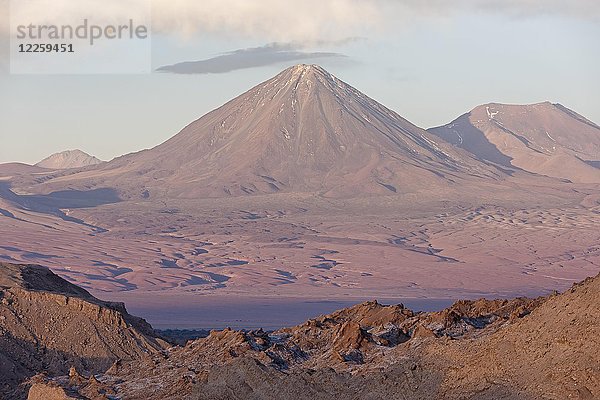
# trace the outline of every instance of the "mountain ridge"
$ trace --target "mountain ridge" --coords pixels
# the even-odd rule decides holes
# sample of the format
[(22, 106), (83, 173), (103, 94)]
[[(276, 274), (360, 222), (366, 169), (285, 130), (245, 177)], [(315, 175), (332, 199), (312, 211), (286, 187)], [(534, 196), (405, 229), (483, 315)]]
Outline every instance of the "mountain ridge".
[(479, 177), (500, 179), (506, 174), (472, 158), (466, 153), (452, 148), (316, 65), (298, 65), (287, 69), (191, 123), (175, 136), (153, 148), (123, 156), (102, 165), (83, 171), (59, 173), (41, 184), (44, 190), (86, 187), (117, 187), (126, 196), (219, 197), (286, 192), (309, 192), (334, 197), (412, 192), (433, 185), (451, 187), (458, 181)]
[(507, 167), (517, 168), (533, 173), (580, 183), (600, 183), (600, 127), (591, 121), (558, 103), (544, 102), (524, 105), (493, 103), (483, 104), (460, 116), (449, 124), (427, 130), (457, 147), (463, 148), (481, 160), (486, 160)]
[(38, 265), (20, 265), (1, 262), (0, 267), (0, 390), (5, 398), (24, 398), (22, 381), (38, 373), (65, 374), (73, 365), (82, 372), (91, 373), (105, 372), (116, 360), (141, 360), (169, 346), (159, 338), (147, 322), (128, 313), (123, 303), (110, 302), (97, 299), (84, 289), (70, 283), (59, 277), (46, 268)]
[[(51, 393), (59, 398), (76, 398), (105, 399), (107, 394), (119, 398), (173, 399), (198, 398), (206, 399), (229, 398), (293, 399), (303, 393), (317, 399), (327, 399), (332, 397), (386, 399), (408, 394), (415, 399), (437, 398), (502, 399), (570, 398), (591, 399), (600, 394), (600, 387), (594, 378), (600, 370), (600, 360), (598, 356), (600, 279), (599, 275), (575, 284), (565, 292), (535, 299), (519, 298), (508, 300), (462, 300), (439, 312), (415, 312), (401, 305), (382, 305), (375, 301), (369, 301), (309, 320), (299, 325), (270, 332), (225, 330), (211, 331), (208, 337), (192, 340), (181, 346), (170, 347), (144, 355), (144, 341), (131, 343), (142, 355), (92, 369), (75, 354), (67, 377), (65, 368), (53, 369), (26, 382), (30, 400), (45, 399)], [(21, 295), (17, 286), (6, 289), (5, 270), (0, 270), (6, 301), (0, 302), (0, 310), (5, 317), (4, 307), (13, 307), (17, 312), (28, 313), (33, 311), (19, 307), (32, 295), (47, 295), (44, 291)], [(15, 357), (22, 362), (28, 358), (28, 346), (16, 351), (16, 343), (1, 341), (17, 332), (6, 317), (0, 320), (0, 328), (8, 329), (9, 336), (0, 336), (0, 357)], [(100, 318), (97, 323), (100, 331), (128, 332), (129, 328), (114, 318)], [(28, 268), (37, 274), (44, 273), (42, 267), (2, 264), (3, 268), (22, 273)], [(95, 335), (88, 330), (81, 330), (76, 340), (84, 340)], [(9, 399), (25, 398), (24, 390), (9, 392)], [(76, 306), (63, 306), (67, 313), (78, 314), (80, 309)], [(19, 380), (12, 380), (5, 388), (14, 389)], [(37, 365), (32, 372), (42, 372), (45, 366)], [(27, 316), (24, 321), (34, 324)]]

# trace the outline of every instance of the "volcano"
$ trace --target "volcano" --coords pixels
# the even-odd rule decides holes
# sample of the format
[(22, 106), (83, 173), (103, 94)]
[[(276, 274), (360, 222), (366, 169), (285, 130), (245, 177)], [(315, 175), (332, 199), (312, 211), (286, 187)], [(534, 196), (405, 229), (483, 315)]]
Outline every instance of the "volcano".
[(78, 149), (73, 150), (68, 150), (52, 154), (39, 162), (34, 166), (50, 169), (60, 169), (79, 168), (102, 163), (103, 161)]
[(154, 148), (118, 158), (108, 163), (81, 171), (58, 174), (43, 183), (45, 190), (109, 187), (117, 189), (123, 198), (150, 197), (212, 198), (285, 192), (317, 193), (333, 197), (414, 192), (426, 187), (448, 187), (474, 177), (499, 177), (503, 173), (478, 161), (463, 150), (454, 148), (430, 133), (416, 126), (316, 65), (298, 65), (287, 69), (185, 127), (180, 133)]
[(489, 161), (509, 167), (517, 167), (530, 172), (580, 183), (600, 183), (600, 127), (587, 119), (562, 105), (546, 102), (527, 105), (512, 105), (493, 103), (481, 105), (446, 125), (428, 130), (440, 138), (468, 151), (480, 160)]

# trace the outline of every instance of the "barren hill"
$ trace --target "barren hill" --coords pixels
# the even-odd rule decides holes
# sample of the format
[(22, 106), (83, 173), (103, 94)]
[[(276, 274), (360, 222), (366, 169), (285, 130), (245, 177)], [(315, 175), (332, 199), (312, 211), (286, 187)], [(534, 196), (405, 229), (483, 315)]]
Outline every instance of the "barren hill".
[(594, 399), (600, 395), (600, 323), (600, 275), (575, 285), (565, 293), (537, 299), (459, 301), (446, 310), (432, 313), (414, 312), (401, 305), (385, 306), (373, 301), (316, 318), (295, 327), (269, 332), (258, 330), (247, 332), (230, 330), (212, 331), (208, 337), (188, 342), (184, 347), (175, 347), (139, 361), (118, 363), (95, 379), (37, 378), (30, 392), (30, 400), (42, 399), (51, 390), (99, 399), (107, 393), (116, 398), (173, 399), (283, 399), (312, 398), (384, 399), (393, 398), (432, 399), (458, 398), (465, 399)]
[(122, 303), (105, 302), (95, 298), (85, 290), (66, 281), (41, 266), (0, 263), (0, 390), (2, 399), (20, 396), (25, 387), (19, 386), (24, 379), (41, 372), (53, 375), (66, 373), (71, 366), (88, 373), (104, 372), (116, 360), (140, 360), (165, 347), (165, 342), (156, 338), (152, 327), (142, 319), (129, 315)]
[(458, 151), (315, 65), (299, 65), (287, 69), (192, 123), (175, 136), (154, 148), (121, 157), (91, 170), (78, 173), (65, 173), (43, 182), (46, 191), (69, 188), (98, 187), (116, 188), (126, 197), (166, 196), (171, 197), (220, 197), (283, 192), (307, 192), (335, 196), (370, 194), (389, 194), (411, 192), (434, 185), (445, 187), (476, 177), (498, 177), (504, 174), (473, 159), (466, 153)]
[(600, 275), (575, 285), (565, 293), (548, 298), (541, 306), (533, 310), (530, 315), (484, 339), (467, 342), (458, 342), (452, 346), (436, 345), (429, 348), (429, 356), (454, 360), (454, 368), (449, 367), (444, 386), (446, 396), (452, 398), (465, 391), (465, 386), (488, 393), (502, 386), (511, 386), (535, 399), (600, 399)]
[(561, 105), (546, 102), (529, 105), (510, 105), (493, 103), (479, 106), (448, 124), (440, 127), (429, 129), (430, 132), (451, 143), (467, 150), (480, 159), (506, 166), (515, 166), (530, 172), (569, 180), (573, 182), (600, 183), (600, 127), (571, 110)]
[(39, 173), (48, 172), (48, 170), (44, 168), (30, 165), (22, 163), (18, 163), (4, 163), (0, 164), (0, 180), (2, 180), (13, 177), (14, 175), (27, 174), (32, 174)]
[(103, 163), (103, 161), (78, 149), (73, 150), (69, 150), (53, 154), (34, 165), (39, 167), (51, 169), (66, 169), (86, 167)]

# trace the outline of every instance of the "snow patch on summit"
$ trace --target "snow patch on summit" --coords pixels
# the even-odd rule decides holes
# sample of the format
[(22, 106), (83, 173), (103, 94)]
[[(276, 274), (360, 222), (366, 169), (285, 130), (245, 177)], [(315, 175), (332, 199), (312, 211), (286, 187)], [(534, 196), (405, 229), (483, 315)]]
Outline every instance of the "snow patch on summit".
[(495, 115), (496, 115), (500, 112), (498, 111), (490, 111), (490, 110), (489, 106), (486, 106), (486, 110), (487, 114), (490, 119), (494, 119)]

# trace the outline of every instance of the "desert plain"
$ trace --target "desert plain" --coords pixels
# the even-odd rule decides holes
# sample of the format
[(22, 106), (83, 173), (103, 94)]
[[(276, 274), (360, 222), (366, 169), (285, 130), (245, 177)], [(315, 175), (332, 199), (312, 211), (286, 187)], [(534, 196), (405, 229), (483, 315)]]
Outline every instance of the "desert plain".
[[(457, 299), (502, 298), (545, 295), (600, 272), (600, 171), (597, 166), (600, 135), (598, 126), (562, 106), (546, 103), (524, 106), (487, 105), (478, 108), (446, 126), (427, 131), (417, 127), (319, 67), (300, 65), (285, 71), (187, 126), (182, 132), (157, 147), (120, 157), (109, 162), (65, 169), (17, 164), (0, 164), (0, 261), (43, 265), (98, 297), (126, 302), (132, 313), (144, 315), (155, 327), (216, 328), (278, 328), (366, 300), (406, 304), (419, 310), (439, 310)], [(539, 162), (527, 164), (532, 153)]]

